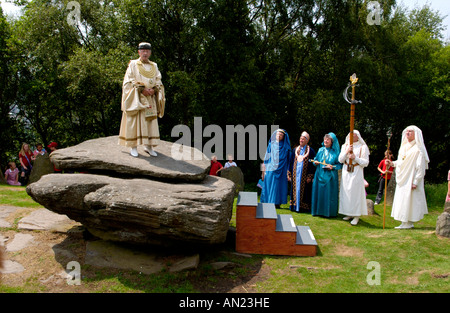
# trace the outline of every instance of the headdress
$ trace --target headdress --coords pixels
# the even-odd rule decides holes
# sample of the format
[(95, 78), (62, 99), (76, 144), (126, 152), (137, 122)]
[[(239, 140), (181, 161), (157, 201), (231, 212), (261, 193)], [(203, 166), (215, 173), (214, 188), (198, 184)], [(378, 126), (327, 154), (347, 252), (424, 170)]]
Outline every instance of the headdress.
[(309, 140), (310, 139), (310, 135), (305, 131), (303, 131), (300, 137), (304, 137), (308, 139)]
[(402, 133), (402, 138), (400, 150), (402, 146), (408, 143), (408, 139), (406, 137), (406, 132), (409, 128), (410, 130), (414, 130), (415, 134), (415, 140), (416, 144), (421, 152), (422, 152), (424, 159), (425, 157), (426, 165), (426, 169), (428, 169), (428, 164), (430, 161), (424, 142), (422, 132), (417, 126), (411, 125), (404, 129)]
[(141, 42), (140, 44), (139, 42), (138, 49), (139, 50), (141, 50), (146, 49), (151, 50), (151, 44), (146, 42)]
[[(367, 146), (367, 151), (370, 155), (370, 152), (367, 145), (361, 136), (360, 132), (357, 130), (353, 130), (353, 134), (357, 136), (358, 137), (358, 141), (362, 146), (365, 145)], [(350, 134), (348, 134), (345, 141), (345, 144), (349, 145), (350, 143)]]

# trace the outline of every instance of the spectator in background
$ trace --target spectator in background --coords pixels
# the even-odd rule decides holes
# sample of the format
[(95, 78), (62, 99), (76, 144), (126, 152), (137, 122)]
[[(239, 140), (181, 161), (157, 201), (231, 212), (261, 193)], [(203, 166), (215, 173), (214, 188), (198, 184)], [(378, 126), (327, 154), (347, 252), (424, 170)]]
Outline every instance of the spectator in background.
[[(55, 142), (51, 142), (47, 147), (51, 150), (50, 154), (55, 151), (57, 150), (58, 144)], [(55, 167), (55, 166), (54, 164), (54, 169), (55, 173), (62, 173), (62, 170)]]
[(387, 170), (387, 182), (388, 184), (390, 180), (393, 172), (393, 168), (387, 167), (386, 163), (386, 159), (387, 160), (393, 161), (394, 156), (390, 150), (386, 150), (385, 153), (384, 159), (380, 162), (377, 169), (381, 173), (378, 181), (379, 183), (379, 188), (376, 197), (375, 201), (375, 205), (379, 204), (380, 203), (383, 196), (383, 192), (385, 187), (385, 182), (386, 172)]
[(27, 143), (23, 143), (21, 149), (19, 153), (19, 159), (21, 166), (21, 175), (22, 185), (26, 185), (28, 181), (28, 179), (32, 169), (32, 162), (33, 154), (30, 149), (28, 144)]
[(221, 163), (217, 161), (217, 157), (214, 154), (211, 159), (211, 166), (210, 170), (209, 175), (216, 176), (218, 176), (218, 172), (220, 172), (223, 168), (222, 164)]
[(19, 171), (17, 167), (15, 162), (9, 162), (8, 164), (9, 168), (4, 173), (7, 184), (12, 185), (20, 186), (22, 184), (18, 181), (19, 175)]
[(233, 159), (231, 155), (226, 156), (228, 157), (228, 161), (225, 163), (224, 167), (225, 169), (229, 167), (235, 166), (236, 168), (237, 164), (233, 161)]
[(33, 153), (33, 160), (35, 160), (38, 154), (39, 155), (45, 155), (47, 153), (45, 149), (43, 149), (43, 145), (41, 143), (37, 143), (39, 144), (36, 144), (36, 149)]
[(446, 202), (450, 202), (450, 171), (449, 169), (448, 176), (448, 190), (446, 198)]

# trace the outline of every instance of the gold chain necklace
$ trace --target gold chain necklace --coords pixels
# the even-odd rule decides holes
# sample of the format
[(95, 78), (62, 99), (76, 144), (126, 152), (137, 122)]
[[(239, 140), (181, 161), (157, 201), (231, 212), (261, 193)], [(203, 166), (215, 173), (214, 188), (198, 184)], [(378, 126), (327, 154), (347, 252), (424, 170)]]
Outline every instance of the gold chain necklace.
[(139, 73), (143, 76), (147, 78), (154, 78), (156, 75), (156, 68), (151, 62), (150, 65), (150, 70), (146, 70), (142, 61), (138, 60), (136, 63), (138, 67)]

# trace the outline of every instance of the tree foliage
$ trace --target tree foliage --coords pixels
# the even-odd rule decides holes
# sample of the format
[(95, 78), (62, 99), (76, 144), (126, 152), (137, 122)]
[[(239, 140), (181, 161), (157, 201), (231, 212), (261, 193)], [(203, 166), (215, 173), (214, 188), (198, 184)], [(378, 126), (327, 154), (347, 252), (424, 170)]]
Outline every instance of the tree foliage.
[[(390, 128), (393, 132), (391, 146), (395, 153), (399, 146), (401, 132), (407, 125), (415, 125), (422, 129), (431, 160), (427, 178), (431, 181), (444, 181), (448, 168), (450, 126), (449, 97), (450, 52), (442, 37), (442, 16), (426, 6), (408, 12), (393, 0), (381, 1), (380, 25), (370, 25), (366, 19), (371, 12), (367, 0), (138, 0), (79, 0), (81, 17), (75, 25), (69, 24), (67, 18), (71, 11), (66, 0), (22, 0), (14, 2), (23, 5), (23, 14), (15, 20), (8, 21), (0, 11), (0, 48), (2, 89), (0, 93), (0, 142), (5, 148), (0, 155), (1, 167), (16, 156), (21, 141), (42, 142), (58, 141), (63, 148), (91, 138), (118, 134), (121, 116), (120, 105), (122, 80), (129, 60), (137, 57), (136, 47), (141, 40), (152, 43), (152, 58), (161, 69), (166, 90), (167, 111), (160, 123), (162, 139), (171, 140), (171, 129), (180, 123), (193, 128), (194, 116), (202, 117), (203, 127), (210, 124), (225, 125), (278, 125), (287, 130), (294, 145), (304, 129), (311, 134), (311, 145), (318, 150), (324, 134), (333, 131), (342, 142), (349, 130), (350, 105), (341, 97), (351, 74), (356, 73), (360, 78), (355, 97), (363, 102), (356, 107), (356, 126), (370, 146), (372, 166), (367, 169), (366, 175), (374, 175), (387, 144), (386, 131)], [(249, 180), (257, 180), (258, 162), (240, 162), (246, 165), (245, 173), (252, 176)]]

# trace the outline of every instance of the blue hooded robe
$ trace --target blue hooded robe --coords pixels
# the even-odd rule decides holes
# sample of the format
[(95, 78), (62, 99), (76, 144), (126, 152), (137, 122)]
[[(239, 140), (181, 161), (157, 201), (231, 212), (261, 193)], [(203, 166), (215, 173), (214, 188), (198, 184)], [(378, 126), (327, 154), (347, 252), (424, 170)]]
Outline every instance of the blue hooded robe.
[(312, 191), (311, 214), (315, 216), (319, 215), (327, 217), (333, 217), (337, 216), (339, 200), (339, 183), (338, 172), (342, 167), (342, 165), (338, 159), (340, 152), (340, 148), (338, 140), (334, 133), (331, 132), (327, 135), (330, 135), (333, 141), (331, 148), (326, 148), (323, 142), (314, 160), (336, 166), (331, 170), (324, 167), (327, 167), (321, 164), (316, 165), (316, 170), (313, 183)]
[[(276, 205), (287, 204), (288, 184), (287, 172), (288, 172), (291, 160), (291, 149), (289, 137), (285, 130), (279, 129), (273, 133), (269, 141), (264, 160), (265, 170), (265, 174), (262, 186), (262, 190), (260, 200), (261, 203), (273, 203)], [(276, 135), (278, 131), (284, 132), (284, 138), (279, 142), (276, 141)]]

